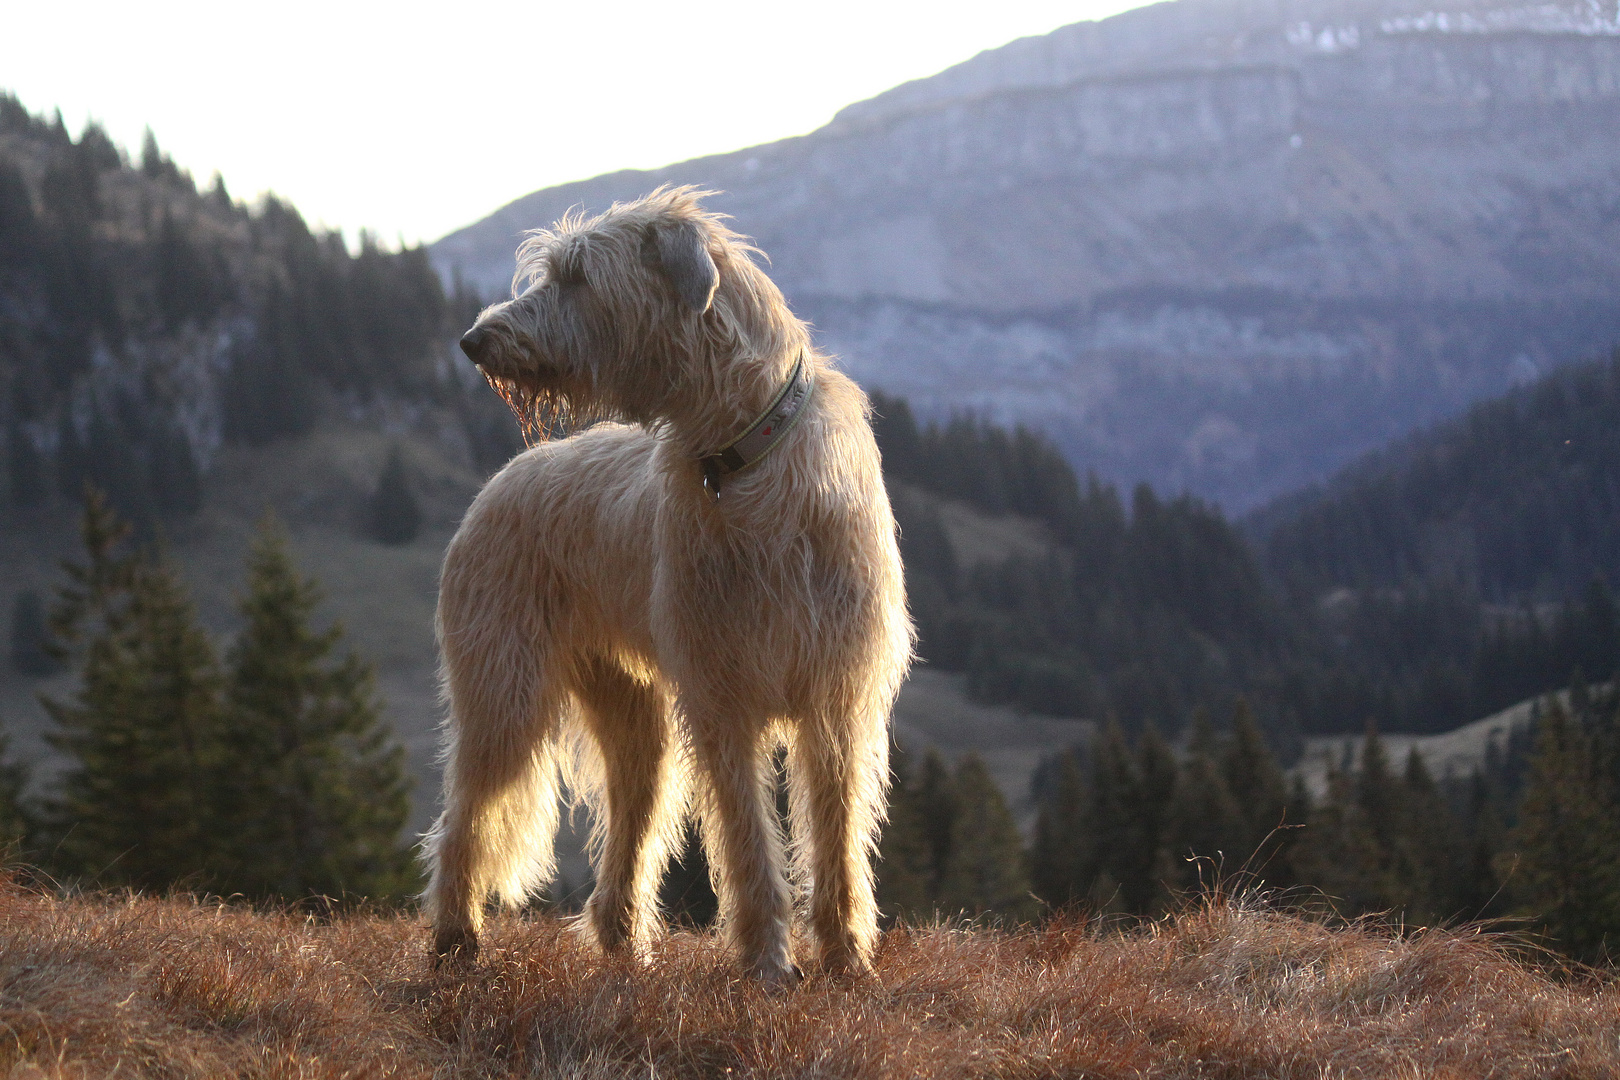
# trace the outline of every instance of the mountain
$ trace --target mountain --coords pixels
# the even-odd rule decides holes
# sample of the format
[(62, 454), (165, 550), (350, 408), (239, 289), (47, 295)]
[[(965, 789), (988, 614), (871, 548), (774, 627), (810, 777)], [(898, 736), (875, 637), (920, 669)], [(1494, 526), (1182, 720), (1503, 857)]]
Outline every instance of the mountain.
[(1203, 495), (1238, 513), (1331, 472), (1360, 453), (1571, 360), (1606, 352), (1620, 331), (1620, 14), (1581, 0), (1523, 6), (1468, 0), (1431, 11), (1419, 0), (1175, 0), (1011, 44), (849, 108), (811, 135), (644, 172), (621, 172), (535, 192), (431, 246), (435, 265), (491, 294), (505, 293), (520, 232), (548, 224), (573, 205), (592, 211), (671, 182), (723, 190), (712, 202), (758, 240), (790, 300), (863, 383), (905, 396), (926, 416), (966, 407), (1047, 430), (1082, 471)]
[(1390, 589), (1418, 582), (1449, 582), (1499, 602), (1546, 601), (1573, 595), (1595, 577), (1620, 583), (1620, 353), (1609, 360), (1568, 366), (1534, 383), (1473, 407), (1463, 416), (1415, 434), (1348, 467), (1326, 484), (1292, 495), (1250, 517), (1249, 529), (1262, 540), (1268, 565), (1281, 578), (1303, 591)]

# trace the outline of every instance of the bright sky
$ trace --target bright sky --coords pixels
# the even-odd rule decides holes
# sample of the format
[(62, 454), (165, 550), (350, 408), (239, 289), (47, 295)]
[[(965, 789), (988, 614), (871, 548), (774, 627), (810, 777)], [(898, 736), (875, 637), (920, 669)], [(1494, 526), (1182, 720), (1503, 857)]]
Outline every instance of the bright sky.
[(617, 169), (651, 167), (809, 132), (844, 106), (1013, 40), (1138, 6), (1143, 0), (980, 0), (974, 3), (841, 0), (789, 4), (758, 0), (715, 0), (711, 3), (467, 0), (381, 3), (146, 0), (8, 3), (0, 41), (0, 83), (37, 114), (60, 108), (75, 135), (92, 116), (135, 156), (148, 125), (165, 151), (204, 184), (217, 169), (238, 199), (270, 190), (293, 201), (310, 220), (354, 232), (369, 227), (386, 242), (432, 240), (532, 190)]

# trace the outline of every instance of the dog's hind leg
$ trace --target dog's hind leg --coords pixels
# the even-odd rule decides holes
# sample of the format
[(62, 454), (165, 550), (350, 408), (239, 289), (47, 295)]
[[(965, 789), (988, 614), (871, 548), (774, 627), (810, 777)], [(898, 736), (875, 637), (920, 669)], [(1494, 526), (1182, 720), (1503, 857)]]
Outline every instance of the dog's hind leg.
[(582, 704), (584, 722), (599, 746), (604, 768), (605, 798), (598, 804), (597, 837), (593, 838), (596, 884), (588, 905), (588, 920), (601, 946), (608, 951), (639, 945), (649, 937), (657, 917), (657, 891), (684, 805), (683, 791), (677, 781), (668, 698), (661, 688), (606, 660), (594, 659), (580, 664), (576, 690)]
[(476, 644), (459, 639), (453, 619), (445, 619), (444, 646), (448, 716), (443, 811), (423, 843), (432, 872), (424, 904), (435, 929), (434, 949), (437, 956), (470, 959), (476, 951), (485, 900), (493, 892), (507, 905), (514, 907), (553, 878), (555, 836), (558, 820), (557, 741), (561, 715), (570, 700), (558, 685), (542, 685), (541, 662), (533, 642), (516, 633), (490, 635)]
[(726, 933), (752, 975), (768, 983), (785, 984), (797, 981), (800, 974), (793, 960), (790, 936), (791, 896), (783, 870), (785, 861), (781, 831), (774, 813), (774, 769), (766, 752), (763, 724), (683, 702), (702, 776), (701, 823)]
[(809, 922), (819, 944), (821, 964), (831, 972), (854, 973), (866, 970), (878, 934), (872, 860), (885, 813), (888, 776), (888, 747), (886, 727), (881, 719), (840, 717), (803, 719), (796, 724), (788, 760), (794, 831), (801, 868), (811, 883)]

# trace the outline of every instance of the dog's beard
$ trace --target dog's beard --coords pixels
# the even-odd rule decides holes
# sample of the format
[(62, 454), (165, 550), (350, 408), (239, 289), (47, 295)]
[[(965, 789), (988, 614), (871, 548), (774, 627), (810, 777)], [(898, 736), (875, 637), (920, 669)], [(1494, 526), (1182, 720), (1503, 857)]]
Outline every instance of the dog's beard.
[(578, 431), (601, 418), (575, 401), (561, 388), (506, 375), (497, 375), (481, 368), (481, 373), (494, 391), (506, 404), (519, 424), (526, 445), (531, 446)]

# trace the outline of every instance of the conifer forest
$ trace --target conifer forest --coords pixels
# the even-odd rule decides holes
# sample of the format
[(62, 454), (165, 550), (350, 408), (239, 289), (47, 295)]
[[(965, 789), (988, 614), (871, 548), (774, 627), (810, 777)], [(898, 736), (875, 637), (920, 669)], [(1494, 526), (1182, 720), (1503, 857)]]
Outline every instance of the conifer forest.
[[(1027, 778), (1036, 814), (1021, 826), (982, 760), (897, 744), (890, 818), (879, 857), (880, 899), (890, 919), (961, 913), (1030, 922), (1071, 907), (1146, 920), (1205, 889), (1246, 890), (1351, 916), (1382, 912), (1412, 925), (1517, 918), (1575, 960), (1605, 964), (1620, 947), (1620, 620), (1611, 585), (1620, 574), (1620, 356), (1581, 358), (1237, 521), (1191, 495), (1120, 485), (1077, 469), (1040, 433), (968, 414), (924, 416), (872, 387), (873, 420), (896, 513), (921, 664), (959, 679), (974, 702), (1086, 721)], [(503, 405), (452, 352), (481, 299), (440, 277), (423, 250), (313, 229), (282, 200), (236, 201), (219, 178), (199, 186), (149, 138), (134, 159), (92, 125), (77, 135), (0, 95), (0, 530), (52, 514), (77, 521), (79, 539), (50, 590), (7, 588), (8, 663), (18, 679), (73, 678), (70, 693), (46, 693), (51, 763), (0, 752), (0, 829), (10, 859), (61, 881), (322, 905), (360, 896), (403, 903), (419, 885), (406, 821), (415, 792), (368, 663), (318, 611), (321, 585), (297, 566), (282, 522), (266, 517), (242, 569), (234, 635), (204, 628), (164, 538), (204, 508), (211, 464), (223, 447), (292, 445), (325, 422), (428, 415), (486, 477), (523, 444)], [(1445, 733), (1534, 698), (1531, 722), (1496, 737), (1470, 772), (1439, 772), (1419, 754), (1392, 755), (1386, 735)], [(419, 538), (423, 516), (398, 442), (354, 518), (373, 543), (406, 546)], [(986, 560), (956, 549), (944, 517), (951, 507), (1017, 523), (1040, 542), (1024, 553)], [(695, 833), (673, 864), (664, 895), (673, 918), (704, 924), (715, 914)], [(1298, 771), (1308, 740), (1333, 734), (1354, 742), (1314, 786)]]

